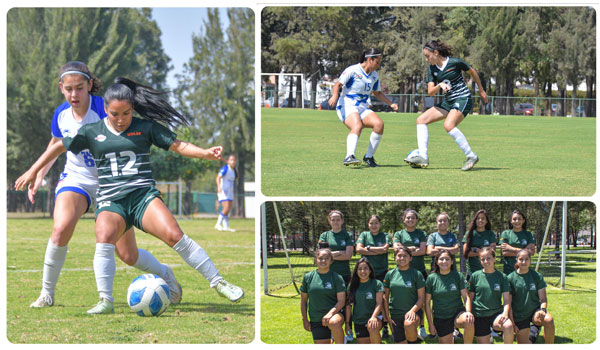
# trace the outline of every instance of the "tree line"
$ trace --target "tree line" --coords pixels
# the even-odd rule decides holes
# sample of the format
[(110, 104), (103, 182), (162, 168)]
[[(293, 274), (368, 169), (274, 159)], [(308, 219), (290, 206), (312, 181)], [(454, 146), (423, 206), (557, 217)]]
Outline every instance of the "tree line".
[[(12, 8), (7, 15), (7, 187), (34, 162), (44, 150), (50, 139), (50, 125), (54, 110), (65, 100), (58, 87), (58, 73), (61, 66), (72, 60), (85, 62), (106, 87), (118, 76), (124, 76), (162, 91), (167, 91), (166, 75), (173, 68), (160, 40), (161, 32), (149, 8)], [(219, 9), (208, 9), (208, 20), (198, 26), (199, 33), (193, 36), (193, 55), (186, 64), (184, 73), (177, 77), (178, 85), (169, 96), (175, 107), (191, 120), (191, 127), (176, 130), (179, 138), (204, 146), (222, 144), (228, 153), (235, 152), (238, 157), (239, 179), (237, 193), (243, 193), (243, 180), (254, 177), (254, 16), (250, 9), (226, 9), (230, 23), (228, 28), (223, 29), (219, 19)], [(210, 174), (209, 188), (214, 191), (216, 172), (222, 163), (188, 159), (153, 148), (152, 154), (153, 174), (157, 181), (176, 181), (180, 176), (185, 181), (187, 190), (204, 174)], [(65, 163), (62, 155), (48, 174), (48, 211), (52, 212), (54, 188)], [(209, 61), (211, 79), (207, 79)]]
[[(577, 87), (585, 81), (587, 98), (596, 98), (596, 14), (592, 7), (267, 7), (262, 12), (261, 49), (262, 72), (283, 72), (304, 73), (307, 77), (328, 75), (336, 78), (346, 66), (357, 63), (361, 51), (372, 46), (383, 51), (384, 60), (380, 71), (386, 94), (423, 94), (427, 67), (421, 51), (426, 41), (439, 38), (452, 46), (456, 56), (464, 59), (477, 70), (488, 95), (513, 96), (517, 81), (533, 84), (535, 96), (553, 97), (552, 85), (557, 84), (558, 115), (565, 115), (567, 92), (567, 84), (575, 87), (572, 96), (577, 96)], [(498, 99), (497, 111), (501, 114), (513, 114), (515, 108), (509, 99)], [(593, 103), (586, 103), (584, 116), (593, 116)], [(312, 91), (316, 91), (317, 79), (312, 79)], [(575, 115), (576, 105), (572, 104), (571, 115)]]

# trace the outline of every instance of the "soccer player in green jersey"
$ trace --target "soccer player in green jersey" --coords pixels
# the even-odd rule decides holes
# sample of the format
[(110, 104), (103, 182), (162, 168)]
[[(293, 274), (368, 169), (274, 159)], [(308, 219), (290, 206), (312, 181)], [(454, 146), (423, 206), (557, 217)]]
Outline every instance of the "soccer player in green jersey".
[(471, 274), (482, 269), (479, 257), (482, 248), (486, 247), (490, 247), (495, 250), (497, 242), (497, 237), (495, 232), (491, 230), (491, 224), (489, 220), (487, 211), (484, 209), (480, 209), (476, 213), (473, 219), (468, 226), (467, 231), (463, 239), (463, 251), (464, 257), (468, 259), (467, 272), (467, 280), (469, 280)]
[(333, 258), (332, 251), (328, 248), (320, 248), (315, 251), (315, 263), (318, 269), (309, 272), (304, 275), (300, 289), (301, 295), (301, 311), (304, 329), (312, 333), (313, 339), (315, 344), (329, 344), (333, 342), (337, 344), (344, 344), (344, 333), (342, 327), (344, 323), (343, 309), (346, 301), (345, 284), (341, 276), (331, 269)]
[[(75, 154), (88, 148), (94, 158), (98, 170), (99, 188), (96, 198), (97, 202), (95, 231), (96, 235), (96, 249), (93, 263), (100, 300), (96, 306), (89, 310), (87, 314), (99, 314), (114, 313), (113, 282), (116, 268), (114, 258), (115, 244), (121, 235), (134, 225), (140, 229), (160, 239), (173, 249), (191, 266), (204, 276), (220, 295), (235, 303), (245, 295), (242, 289), (224, 280), (204, 250), (181, 230), (175, 219), (160, 197), (160, 192), (155, 188), (149, 161), (150, 146), (155, 145), (187, 157), (215, 160), (222, 159), (222, 146), (205, 149), (177, 139), (175, 134), (159, 122), (171, 125), (186, 124), (186, 119), (162, 98), (163, 93), (125, 78), (117, 78), (115, 83), (106, 90), (104, 99), (107, 118), (95, 123), (83, 125), (75, 137), (66, 137), (60, 142), (47, 149), (31, 168), (16, 181), (15, 186), (19, 191), (34, 181), (39, 170), (52, 159), (68, 149)], [(134, 110), (143, 118), (133, 118)]]
[(452, 48), (440, 40), (432, 40), (425, 44), (423, 51), (426, 61), (430, 64), (427, 75), (427, 91), (429, 96), (433, 96), (438, 93), (443, 92), (445, 96), (444, 100), (435, 106), (430, 108), (416, 119), (417, 129), (418, 154), (404, 160), (414, 167), (425, 167), (429, 166), (428, 151), (428, 125), (444, 119), (444, 128), (466, 155), (466, 160), (462, 170), (470, 170), (479, 160), (478, 156), (473, 152), (463, 133), (457, 127), (472, 110), (473, 102), (470, 92), (461, 72), (465, 71), (469, 73), (478, 86), (480, 95), (487, 104), (487, 96), (484, 90), (479, 77), (475, 69), (459, 58), (452, 57)]
[[(449, 217), (446, 212), (442, 212), (436, 217), (437, 231), (429, 235), (427, 239), (427, 255), (434, 257), (438, 254), (440, 249), (447, 249), (453, 256), (459, 253), (460, 248), (458, 240), (455, 234), (448, 231), (449, 221)], [(432, 262), (432, 268), (433, 266), (433, 260)]]
[(346, 329), (351, 329), (351, 320), (354, 325), (354, 331), (358, 344), (377, 344), (381, 343), (381, 338), (380, 331), (382, 327), (382, 316), (384, 287), (382, 282), (375, 278), (374, 268), (366, 257), (362, 257), (357, 261), (348, 287), (346, 313)]
[(469, 292), (473, 305), (473, 313), (475, 317), (475, 335), (478, 344), (490, 344), (490, 335), (492, 329), (503, 332), (503, 340), (504, 344), (512, 344), (514, 339), (513, 323), (510, 319), (510, 312), (511, 302), (510, 289), (507, 276), (495, 269), (495, 265), (496, 257), (495, 250), (490, 247), (482, 248), (479, 256), (483, 269), (473, 273), (469, 282)]
[(344, 217), (342, 212), (338, 210), (331, 210), (328, 216), (328, 221), (332, 229), (321, 234), (318, 242), (320, 246), (325, 246), (332, 251), (334, 262), (333, 260), (332, 269), (343, 277), (346, 284), (349, 283), (351, 275), (350, 266), (349, 262), (353, 255), (354, 245), (352, 237), (347, 231), (342, 228), (344, 221)]
[[(546, 284), (542, 275), (535, 271), (530, 269), (531, 258), (531, 254), (528, 249), (524, 249), (517, 252), (515, 269), (508, 277), (512, 298), (511, 317), (517, 337), (517, 343), (522, 344), (531, 344), (530, 326), (532, 322), (536, 327), (543, 327), (544, 331), (545, 344), (553, 344), (555, 336), (555, 327), (552, 315), (547, 311), (548, 303), (546, 293)], [(538, 334), (533, 337), (534, 342)]]
[[(454, 339), (453, 335), (454, 329), (464, 328), (464, 344), (472, 344), (474, 333), (474, 317), (471, 311), (472, 306), (470, 297), (468, 293), (468, 283), (462, 274), (456, 270), (453, 256), (446, 250), (442, 249), (434, 259), (434, 269), (427, 278), (425, 288), (426, 293), (425, 300), (425, 311), (428, 322), (430, 334), (437, 334), (440, 344), (450, 344), (454, 343)], [(464, 307), (461, 298), (461, 296), (464, 301)]]
[(510, 229), (503, 231), (500, 237), (500, 246), (502, 254), (504, 258), (504, 263), (503, 272), (507, 275), (514, 271), (516, 262), (516, 254), (522, 249), (527, 249), (533, 257), (535, 253), (535, 239), (533, 235), (530, 231), (527, 231), (527, 220), (524, 214), (518, 210), (514, 210), (511, 214), (508, 224)]
[(397, 267), (387, 273), (384, 281), (385, 293), (384, 301), (385, 303), (384, 312), (385, 318), (392, 327), (392, 334), (395, 343), (419, 343), (418, 338), (418, 327), (423, 319), (423, 305), (425, 298), (425, 281), (421, 273), (409, 265), (412, 259), (411, 250), (406, 247), (400, 247), (395, 256)]

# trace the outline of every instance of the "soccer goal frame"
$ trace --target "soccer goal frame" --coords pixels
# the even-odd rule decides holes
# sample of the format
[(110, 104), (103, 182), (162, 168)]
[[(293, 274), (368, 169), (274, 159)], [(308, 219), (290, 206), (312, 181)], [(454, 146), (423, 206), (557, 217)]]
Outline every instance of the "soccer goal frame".
[[(285, 94), (289, 93), (289, 90), (285, 91), (282, 93), (280, 88), (283, 80), (284, 81), (289, 77), (300, 77), (301, 81), (301, 87), (300, 91), (296, 91), (295, 86), (290, 85), (290, 89), (297, 94), (300, 93), (301, 99), (301, 107), (298, 108), (304, 108), (305, 95), (305, 77), (303, 73), (261, 73), (261, 91), (263, 84), (262, 84), (264, 76), (269, 77), (276, 76), (278, 77), (277, 82), (279, 85), (276, 90), (280, 93), (276, 97), (278, 102), (278, 106), (280, 105), (279, 102), (280, 94), (285, 100)], [(265, 106), (268, 104), (266, 102), (270, 97), (265, 96), (265, 92), (264, 89), (261, 93), (262, 105)]]

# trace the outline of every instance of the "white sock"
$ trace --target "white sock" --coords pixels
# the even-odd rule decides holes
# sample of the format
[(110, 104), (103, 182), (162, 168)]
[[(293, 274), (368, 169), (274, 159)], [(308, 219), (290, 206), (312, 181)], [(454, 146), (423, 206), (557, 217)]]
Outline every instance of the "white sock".
[(204, 250), (195, 242), (186, 235), (184, 234), (180, 241), (179, 241), (172, 247), (183, 259), (186, 263), (199, 272), (210, 282), (210, 287), (216, 286), (217, 282), (223, 278), (219, 275), (218, 271)]
[(367, 152), (365, 155), (366, 158), (372, 158), (377, 149), (382, 138), (382, 134), (378, 134), (374, 132), (372, 132), (369, 139), (369, 144)]
[(228, 215), (223, 215), (222, 225), (224, 229), (228, 229), (229, 228), (229, 224)]
[(469, 144), (464, 135), (456, 126), (455, 128), (451, 130), (448, 134), (453, 137), (453, 138), (462, 151), (464, 152), (466, 156), (470, 158), (475, 157), (475, 155), (472, 151)]
[(417, 140), (419, 152), (420, 155), (426, 159), (428, 159), (428, 136), (429, 138), (428, 129), (428, 125), (426, 124), (417, 124)]
[(220, 211), (218, 218), (217, 225), (221, 225), (223, 220), (223, 215)]
[(166, 265), (160, 263), (152, 254), (147, 251), (143, 249), (138, 249), (138, 261), (132, 266), (142, 271), (151, 273), (159, 276), (164, 279), (164, 276), (166, 276)]
[(54, 296), (55, 288), (62, 268), (66, 259), (66, 255), (68, 250), (68, 246), (61, 247), (54, 244), (51, 239), (49, 239), (45, 253), (42, 283), (42, 293)]
[(359, 137), (358, 135), (351, 133), (349, 133), (347, 137), (347, 150), (346, 157), (356, 154), (355, 153)]
[(114, 302), (113, 295), (113, 286), (114, 276), (116, 272), (116, 266), (114, 254), (115, 249), (115, 245), (107, 243), (96, 243), (96, 248), (93, 262), (94, 270), (97, 286), (97, 288), (100, 298), (104, 298)]

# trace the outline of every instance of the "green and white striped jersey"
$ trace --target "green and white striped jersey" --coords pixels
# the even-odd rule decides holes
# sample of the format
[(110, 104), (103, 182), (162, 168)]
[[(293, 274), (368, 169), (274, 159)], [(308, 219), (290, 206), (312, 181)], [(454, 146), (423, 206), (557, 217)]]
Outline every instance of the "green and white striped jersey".
[(450, 86), (450, 90), (445, 95), (446, 101), (451, 102), (459, 98), (471, 97), (471, 94), (463, 78), (462, 71), (468, 71), (471, 67), (465, 62), (459, 58), (449, 57), (445, 66), (441, 67), (434, 65), (430, 65), (428, 70), (426, 83), (433, 82), (436, 84), (443, 82)]
[(93, 156), (98, 172), (99, 188), (96, 197), (97, 202), (124, 198), (127, 194), (141, 188), (153, 186), (155, 182), (152, 176), (152, 172), (149, 161), (150, 157), (150, 146), (155, 145), (167, 151), (175, 139), (177, 135), (161, 124), (151, 121), (133, 117), (130, 125), (124, 132), (116, 133), (107, 127), (108, 118), (95, 123), (83, 125), (75, 137), (63, 137), (63, 143), (66, 149), (76, 154), (85, 149), (89, 149)]

